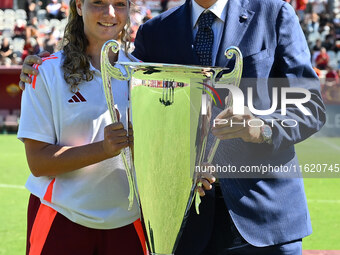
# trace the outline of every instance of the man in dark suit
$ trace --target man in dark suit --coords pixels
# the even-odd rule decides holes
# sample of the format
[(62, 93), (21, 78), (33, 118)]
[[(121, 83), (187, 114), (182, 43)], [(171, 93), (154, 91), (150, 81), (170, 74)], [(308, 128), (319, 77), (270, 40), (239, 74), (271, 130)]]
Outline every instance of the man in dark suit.
[[(197, 36), (199, 29), (200, 18), (204, 13), (211, 12), (215, 15), (211, 28), (213, 35), (213, 44), (210, 50), (209, 65), (233, 68), (234, 61), (226, 59), (224, 55), (225, 49), (231, 46), (238, 46), (243, 55), (243, 73), (240, 88), (247, 97), (247, 87), (253, 87), (253, 104), (255, 109), (264, 110), (270, 108), (273, 100), (271, 92), (273, 87), (304, 88), (312, 94), (310, 100), (302, 105), (312, 114), (307, 116), (294, 105), (287, 106), (287, 115), (281, 115), (281, 108), (266, 116), (254, 116), (247, 107), (244, 115), (233, 115), (231, 109), (213, 107), (213, 117), (241, 122), (245, 120), (261, 120), (266, 123), (265, 128), (260, 127), (217, 125), (213, 130), (213, 134), (222, 140), (213, 163), (222, 166), (231, 165), (239, 169), (244, 166), (263, 165), (295, 167), (299, 168), (294, 144), (300, 142), (319, 130), (325, 122), (325, 110), (321, 99), (317, 77), (311, 66), (309, 51), (297, 18), (292, 7), (282, 0), (187, 0), (183, 5), (168, 11), (150, 20), (140, 27), (136, 38), (134, 56), (146, 62), (153, 62), (198, 65), (207, 62), (198, 51)], [(292, 254), (297, 255), (302, 253), (302, 238), (312, 233), (302, 178), (281, 178), (273, 176), (275, 178), (219, 178), (219, 183), (210, 190), (206, 190), (200, 206), (200, 216), (192, 208), (175, 254), (180, 255), (209, 255), (252, 254), (261, 255)], [(297, 125), (293, 127), (281, 126), (280, 121), (288, 119), (296, 120)], [(267, 119), (281, 120), (270, 123)], [(279, 83), (272, 79), (283, 78)]]
[[(295, 13), (292, 7), (282, 0), (270, 0), (266, 1), (256, 0), (187, 0), (184, 5), (161, 14), (140, 27), (135, 42), (134, 56), (146, 62), (153, 62), (196, 65), (202, 64), (200, 57), (197, 53), (196, 44), (200, 16), (210, 11), (216, 16), (212, 28), (214, 36), (211, 65), (233, 68), (234, 62), (227, 59), (224, 55), (225, 49), (231, 46), (238, 46), (243, 55), (243, 73), (240, 88), (247, 97), (247, 87), (253, 87), (253, 103), (256, 109), (270, 109), (272, 100), (271, 92), (273, 87), (305, 88), (311, 92), (311, 98), (304, 106), (313, 114), (307, 117), (295, 106), (289, 105), (286, 116), (281, 115), (280, 109), (267, 116), (255, 116), (248, 111), (243, 116), (232, 115), (232, 111), (213, 108), (214, 117), (218, 114), (219, 119), (232, 119), (238, 122), (251, 119), (292, 119), (297, 121), (296, 127), (284, 127), (279, 122), (267, 123), (270, 128), (268, 138), (263, 134), (264, 130), (259, 127), (231, 127), (227, 125), (221, 125), (213, 129), (213, 134), (222, 140), (213, 163), (221, 166), (232, 165), (237, 167), (257, 165), (286, 166), (298, 167), (298, 162), (293, 145), (307, 138), (321, 128), (325, 121), (325, 111), (320, 94), (317, 77), (311, 66), (309, 50)], [(200, 209), (202, 214), (198, 215), (192, 209), (175, 255), (190, 254), (271, 254), (302, 254), (301, 239), (312, 232), (302, 178), (276, 178), (266, 179), (254, 178), (250, 179), (220, 178), (216, 190), (206, 191)], [(284, 78), (284, 85), (278, 85), (274, 78)], [(252, 80), (246, 78), (257, 78)]]

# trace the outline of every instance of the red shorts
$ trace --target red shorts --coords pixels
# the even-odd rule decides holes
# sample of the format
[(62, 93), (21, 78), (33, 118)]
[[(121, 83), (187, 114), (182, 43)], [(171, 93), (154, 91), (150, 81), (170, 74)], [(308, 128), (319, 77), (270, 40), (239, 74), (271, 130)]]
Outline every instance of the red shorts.
[(27, 228), (27, 242), (26, 255), (91, 255), (121, 254), (128, 255), (145, 255), (146, 253), (144, 236), (140, 220), (126, 226), (114, 229), (106, 230), (88, 228), (75, 223), (71, 221), (53, 209), (40, 203), (40, 199), (31, 194), (28, 207)]

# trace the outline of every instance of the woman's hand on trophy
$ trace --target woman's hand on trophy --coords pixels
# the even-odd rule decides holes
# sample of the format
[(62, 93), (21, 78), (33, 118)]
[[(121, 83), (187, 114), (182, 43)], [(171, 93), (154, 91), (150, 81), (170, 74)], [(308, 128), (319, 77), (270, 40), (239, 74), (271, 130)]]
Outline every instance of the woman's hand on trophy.
[[(201, 197), (205, 196), (205, 194), (204, 190), (210, 190), (212, 189), (212, 185), (210, 185), (216, 181), (216, 179), (212, 173), (209, 169), (213, 169), (213, 165), (212, 165), (208, 163), (202, 163), (200, 170), (201, 169), (205, 169), (205, 170), (198, 173), (198, 175), (196, 183), (197, 187), (197, 191)], [(209, 170), (205, 171), (207, 168)]]
[(250, 111), (248, 107), (244, 106), (244, 115), (233, 114), (232, 108), (230, 107), (224, 110), (215, 118), (213, 126), (211, 130), (213, 135), (217, 137), (218, 139), (223, 140), (236, 138), (240, 138), (246, 142), (259, 143), (263, 143), (263, 138), (261, 134), (261, 128), (260, 128), (262, 121), (254, 116)]
[(124, 129), (124, 125), (120, 122), (116, 122), (105, 127), (104, 130), (104, 140), (102, 141), (103, 149), (105, 153), (108, 157), (114, 157), (120, 154), (121, 150), (124, 148), (128, 147), (130, 144), (130, 139), (127, 135), (127, 131), (128, 130)]
[(38, 70), (34, 68), (33, 67), (34, 64), (38, 64), (38, 65), (42, 64), (42, 58), (50, 56), (50, 53), (46, 51), (44, 51), (36, 55), (28, 55), (25, 59), (22, 67), (20, 77), (19, 86), (23, 91), (25, 88), (25, 83), (31, 83), (32, 81), (32, 79), (28, 76), (31, 75), (38, 75)]

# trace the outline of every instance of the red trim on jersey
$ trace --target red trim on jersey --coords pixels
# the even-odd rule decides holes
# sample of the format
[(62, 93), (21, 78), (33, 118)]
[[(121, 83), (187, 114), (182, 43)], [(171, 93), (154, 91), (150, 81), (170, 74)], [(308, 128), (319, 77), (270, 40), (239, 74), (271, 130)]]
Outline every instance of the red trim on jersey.
[(47, 60), (53, 59), (57, 59), (59, 58), (54, 55), (50, 55), (49, 57), (42, 58), (42, 62), (46, 61)]
[[(35, 89), (36, 80), (37, 76), (31, 76), (33, 77), (32, 84), (32, 88)], [(37, 71), (39, 66), (40, 65), (35, 64), (34, 66), (33, 64), (33, 69), (34, 67)]]
[[(35, 89), (36, 81), (36, 77), (38, 76), (29, 75), (30, 78), (34, 77), (33, 78), (32, 82), (31, 85), (32, 83), (32, 88)], [(54, 59), (59, 59), (56, 56), (52, 55), (51, 56), (44, 58), (42, 58), (42, 62), (43, 62), (47, 60)], [(40, 65), (36, 64), (34, 64), (33, 67), (33, 69), (34, 67), (37, 71)]]
[(53, 187), (55, 182), (55, 178), (54, 178), (49, 185), (47, 189), (43, 199), (48, 202), (51, 203), (52, 201), (52, 197)]
[(133, 223), (137, 233), (142, 246), (144, 255), (147, 255), (146, 244), (143, 228), (141, 223), (140, 219), (138, 219), (134, 222)]
[[(46, 240), (56, 215), (57, 215), (57, 211), (46, 205), (40, 204), (37, 214), (35, 218), (34, 222), (30, 236), (30, 248), (29, 255), (40, 255), (44, 246)], [(51, 202), (52, 198), (53, 184), (54, 186), (55, 179), (53, 179), (49, 185), (44, 196), (44, 200)]]

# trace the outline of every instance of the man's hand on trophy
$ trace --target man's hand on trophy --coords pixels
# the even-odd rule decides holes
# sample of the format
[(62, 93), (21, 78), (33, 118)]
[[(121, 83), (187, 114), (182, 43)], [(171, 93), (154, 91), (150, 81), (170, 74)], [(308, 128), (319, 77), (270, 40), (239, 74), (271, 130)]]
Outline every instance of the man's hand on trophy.
[(42, 62), (42, 58), (50, 56), (50, 53), (46, 51), (44, 51), (36, 55), (30, 55), (25, 58), (22, 69), (21, 70), (19, 85), (19, 86), (23, 91), (25, 88), (25, 83), (31, 83), (32, 81), (29, 75), (36, 75), (40, 72), (31, 66), (35, 65), (33, 64), (38, 64), (39, 66)]
[(210, 185), (216, 181), (216, 179), (212, 173), (209, 169), (213, 169), (213, 165), (212, 165), (208, 163), (202, 163), (201, 168), (202, 169), (208, 169), (208, 171), (203, 171), (198, 173), (197, 181), (196, 182), (197, 188), (196, 188), (198, 192), (201, 197), (205, 196), (205, 194), (204, 190), (210, 190), (212, 189), (212, 185)]
[(109, 157), (113, 157), (119, 155), (122, 149), (127, 147), (130, 146), (130, 141), (131, 137), (127, 136), (127, 131), (128, 130), (124, 129), (124, 125), (120, 122), (116, 122), (105, 127), (104, 130), (104, 140), (102, 141), (103, 149), (107, 156)]
[(212, 128), (212, 134), (221, 140), (236, 138), (240, 138), (246, 142), (259, 143), (263, 143), (263, 138), (261, 134), (261, 128), (260, 128), (262, 121), (254, 116), (250, 111), (248, 107), (245, 106), (244, 115), (234, 115), (231, 107), (224, 110), (218, 115), (214, 121), (214, 124)]

